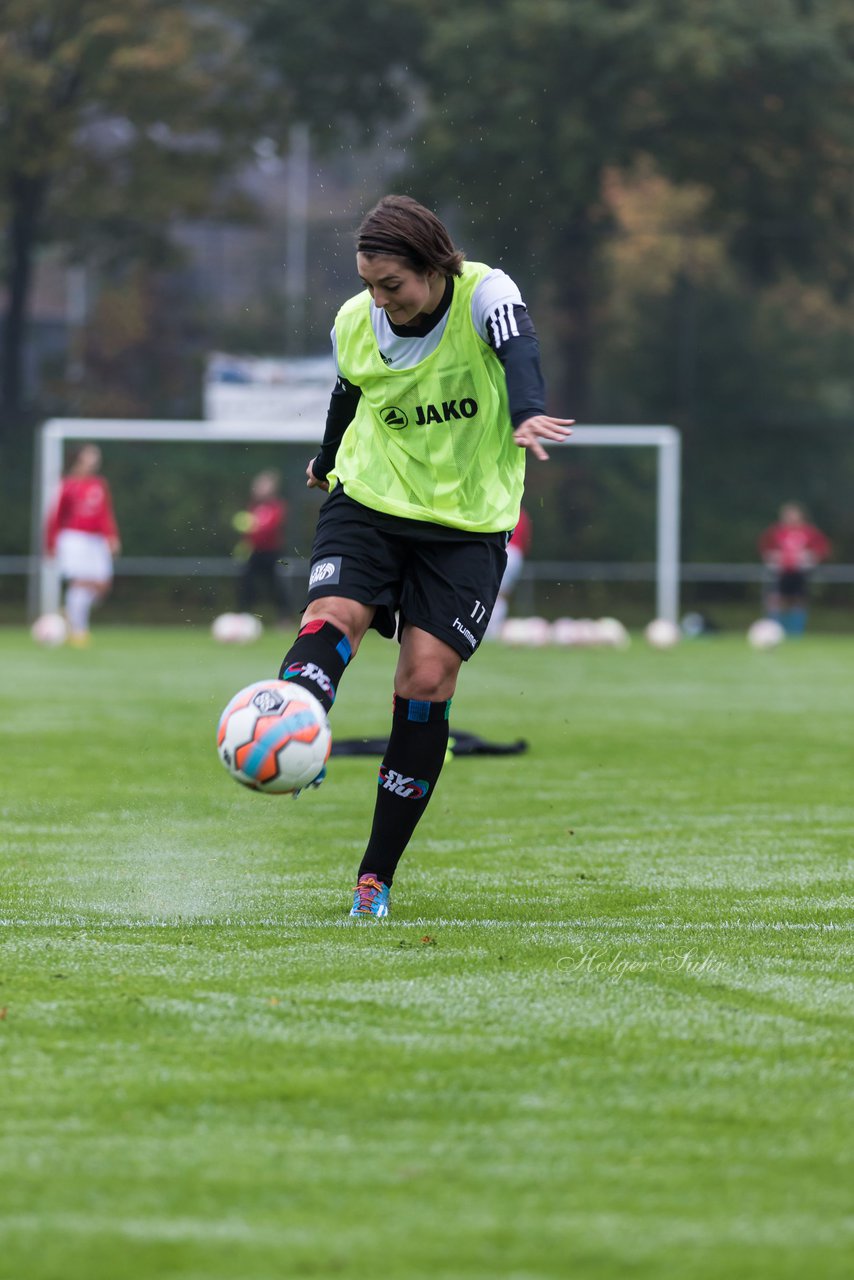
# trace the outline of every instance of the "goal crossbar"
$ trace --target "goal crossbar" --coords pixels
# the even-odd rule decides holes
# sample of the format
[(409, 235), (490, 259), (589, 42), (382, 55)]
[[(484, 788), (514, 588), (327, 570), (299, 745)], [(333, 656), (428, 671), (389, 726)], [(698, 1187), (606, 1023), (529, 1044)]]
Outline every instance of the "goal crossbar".
[[(61, 586), (55, 562), (37, 555), (47, 514), (61, 480), (64, 444), (71, 440), (195, 443), (293, 443), (319, 447), (317, 432), (310, 430), (299, 417), (274, 423), (234, 421), (91, 419), (53, 418), (43, 424), (39, 433), (36, 470), (34, 476), (32, 549), (34, 553), (35, 578), (31, 585), (31, 600), (42, 614), (59, 608)], [(575, 425), (570, 439), (559, 446), (653, 447), (657, 453), (656, 547), (656, 615), (676, 623), (679, 614), (681, 441), (679, 430), (669, 425)]]

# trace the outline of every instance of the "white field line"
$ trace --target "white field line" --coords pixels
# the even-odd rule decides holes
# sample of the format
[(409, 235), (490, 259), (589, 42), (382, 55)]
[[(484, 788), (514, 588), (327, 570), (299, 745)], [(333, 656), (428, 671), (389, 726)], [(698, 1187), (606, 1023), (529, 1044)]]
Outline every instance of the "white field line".
[[(369, 927), (404, 929), (437, 928), (515, 930), (579, 930), (587, 934), (593, 929), (609, 932), (624, 930), (637, 932), (639, 921), (599, 917), (583, 916), (559, 920), (503, 920), (487, 918), (420, 917), (414, 920), (403, 920), (392, 916), (384, 920), (367, 922), (325, 917), (299, 918), (285, 916), (161, 917), (126, 917), (78, 914), (38, 917), (0, 917), (0, 927), (30, 928), (145, 929), (204, 928), (308, 930)], [(773, 932), (848, 933), (854, 929), (854, 922), (833, 922), (761, 921), (736, 919), (717, 921), (644, 921), (644, 932)]]
[[(270, 1227), (254, 1218), (170, 1217), (159, 1215), (129, 1217), (46, 1212), (0, 1215), (2, 1232), (42, 1233), (49, 1229), (80, 1235), (117, 1236), (135, 1240), (193, 1241), (205, 1244), (219, 1241), (261, 1245), (279, 1245), (300, 1236), (316, 1242), (316, 1232), (306, 1223), (302, 1233), (290, 1222)], [(842, 1249), (846, 1241), (854, 1235), (854, 1216), (823, 1221), (811, 1213), (719, 1215), (700, 1221), (696, 1217), (668, 1215), (660, 1234), (653, 1232), (643, 1253), (654, 1256), (666, 1242), (666, 1247), (696, 1245), (715, 1249), (723, 1242), (776, 1248), (789, 1247), (803, 1248), (804, 1243)], [(650, 1220), (637, 1213), (563, 1213), (550, 1225), (562, 1235), (609, 1244), (629, 1236), (637, 1243), (643, 1239)]]

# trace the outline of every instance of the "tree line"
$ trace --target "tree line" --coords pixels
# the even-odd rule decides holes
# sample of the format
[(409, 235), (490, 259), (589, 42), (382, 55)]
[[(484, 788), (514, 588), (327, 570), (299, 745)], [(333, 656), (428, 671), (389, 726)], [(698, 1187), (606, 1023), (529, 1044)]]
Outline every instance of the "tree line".
[[(41, 407), (25, 404), (23, 366), (34, 263), (42, 246), (60, 245), (69, 259), (94, 265), (121, 291), (142, 280), (139, 412), (166, 415), (184, 406), (199, 369), (183, 356), (182, 335), (157, 346), (177, 305), (186, 309), (197, 347), (216, 344), (224, 329), (169, 292), (180, 257), (172, 231), (178, 219), (250, 220), (257, 215), (237, 176), (262, 137), (282, 151), (293, 123), (307, 124), (321, 153), (368, 144), (400, 148), (406, 159), (398, 184), (440, 211), (473, 256), (503, 265), (522, 282), (539, 330), (554, 404), (582, 421), (673, 421), (686, 435), (687, 539), (699, 555), (727, 542), (732, 523), (755, 524), (788, 495), (807, 499), (854, 558), (854, 521), (843, 476), (851, 474), (854, 343), (849, 307), (854, 270), (854, 18), (848, 0), (764, 0), (760, 6), (729, 0), (384, 0), (329, 0), (317, 8), (287, 0), (214, 0), (203, 6), (164, 0), (8, 0), (0, 13), (0, 216), (4, 296), (0, 358), (0, 418), (11, 452)], [(600, 486), (591, 474), (549, 509), (555, 537), (582, 537)], [(625, 484), (619, 494), (626, 524), (639, 517)], [(61, 389), (51, 411), (74, 411), (72, 389)]]

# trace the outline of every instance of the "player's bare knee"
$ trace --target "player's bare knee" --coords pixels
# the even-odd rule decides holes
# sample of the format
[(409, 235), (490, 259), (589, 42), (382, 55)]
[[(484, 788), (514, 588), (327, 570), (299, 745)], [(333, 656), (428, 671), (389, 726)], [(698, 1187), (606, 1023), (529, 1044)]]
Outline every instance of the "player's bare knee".
[(407, 665), (399, 666), (395, 679), (395, 691), (399, 696), (420, 701), (442, 701), (452, 697), (455, 690), (458, 671), (458, 666), (436, 659), (424, 661), (416, 666)]
[(328, 597), (309, 603), (303, 615), (302, 625), (314, 621), (322, 621), (330, 623), (347, 636), (351, 646), (352, 654), (356, 653), (363, 637), (370, 625), (374, 610), (355, 601), (337, 597)]

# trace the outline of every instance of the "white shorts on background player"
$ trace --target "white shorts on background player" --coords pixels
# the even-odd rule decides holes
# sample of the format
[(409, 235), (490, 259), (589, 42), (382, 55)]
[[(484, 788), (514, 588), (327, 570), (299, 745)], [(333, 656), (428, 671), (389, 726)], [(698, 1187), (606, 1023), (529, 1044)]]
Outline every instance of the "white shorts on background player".
[(99, 583), (106, 583), (112, 581), (113, 569), (112, 557), (107, 540), (103, 535), (74, 530), (62, 530), (57, 537), (56, 549), (58, 566), (61, 576), (66, 579)]
[(500, 595), (510, 595), (518, 583), (524, 562), (524, 555), (516, 545), (507, 545), (507, 563), (501, 583)]

